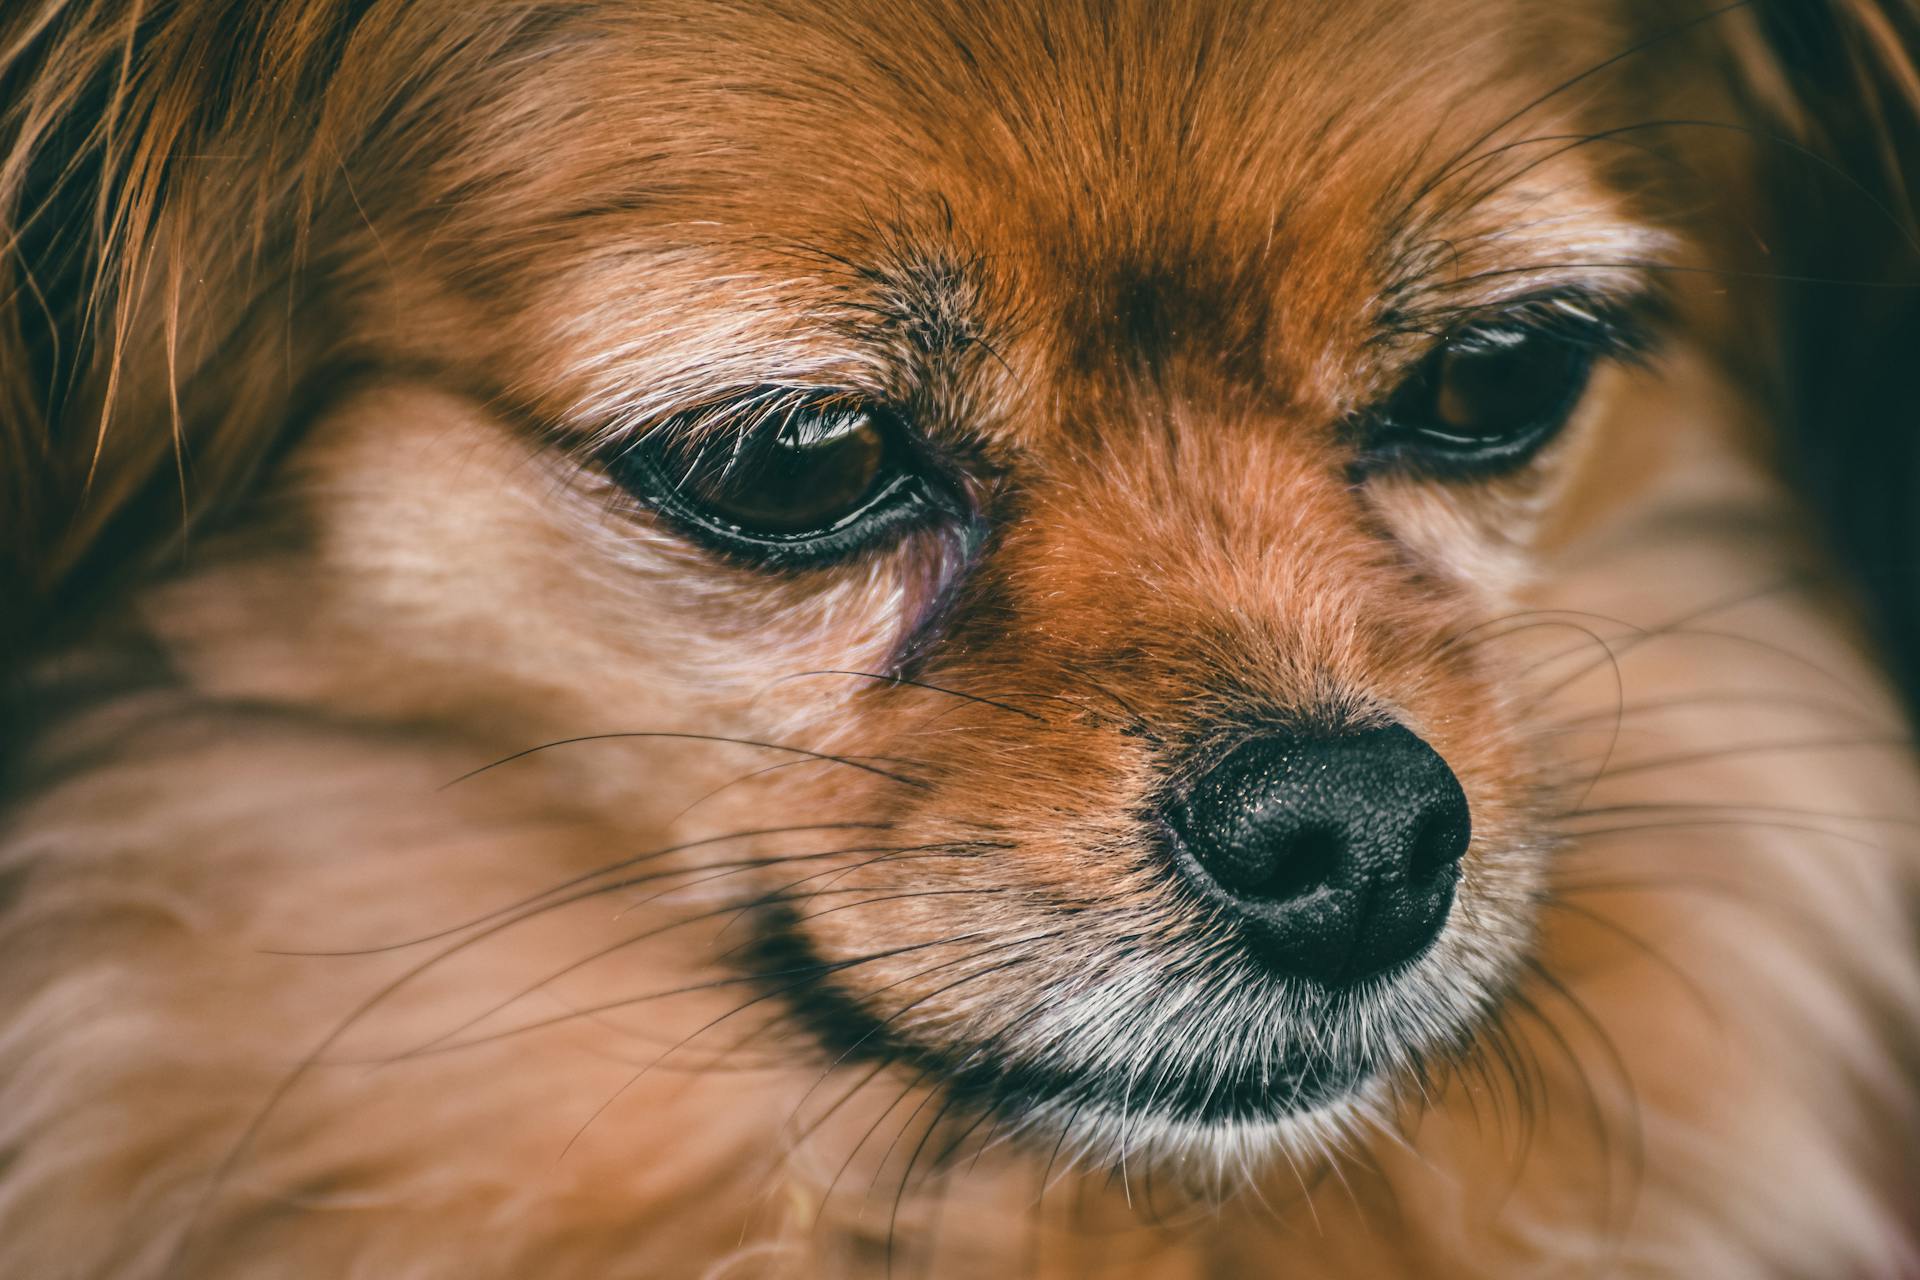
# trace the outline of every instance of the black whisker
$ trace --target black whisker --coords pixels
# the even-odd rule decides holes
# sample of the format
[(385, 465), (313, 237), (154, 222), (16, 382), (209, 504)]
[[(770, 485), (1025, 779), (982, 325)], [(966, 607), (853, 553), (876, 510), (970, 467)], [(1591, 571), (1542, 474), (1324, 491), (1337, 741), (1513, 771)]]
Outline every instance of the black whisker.
[(972, 704), (987, 706), (1044, 724), (1046, 720), (1032, 711), (992, 698), (947, 688), (897, 674), (883, 674), (854, 670), (822, 669), (796, 673), (778, 678), (776, 684), (806, 678), (831, 676), (863, 679), (892, 686), (903, 686), (936, 693)]
[[(364, 948), (333, 950), (261, 949), (263, 954), (302, 957), (345, 957), (373, 955), (405, 949), (450, 937), (454, 934), (491, 922), (606, 875), (671, 855), (726, 842), (779, 835), (848, 830), (886, 830), (892, 826), (888, 823), (828, 823), (758, 829), (699, 839), (660, 848), (587, 871), (539, 892), (444, 929), (392, 943)], [(595, 894), (646, 882), (646, 878), (623, 880), (620, 884), (595, 890)], [(683, 874), (704, 868), (694, 868), (662, 874)]]
[[(448, 1043), (435, 1043), (382, 1061), (400, 1061), (458, 1051), (521, 1036), (560, 1025), (583, 1016), (618, 1011), (669, 996), (735, 983), (741, 979), (729, 977), (637, 997), (622, 997), (552, 1017), (525, 1023), (497, 1032)], [(773, 893), (744, 904), (733, 904), (662, 925), (615, 945), (628, 947), (686, 925), (764, 907), (814, 901), (822, 897), (872, 892), (872, 886), (850, 886), (840, 889), (797, 894)], [(832, 912), (921, 897), (968, 895), (988, 895), (1004, 891), (997, 888), (926, 890), (872, 897), (830, 908)], [(742, 1009), (805, 984), (797, 984), (750, 1000)], [(944, 943), (914, 944), (898, 950), (910, 951)], [(803, 966), (801, 971), (812, 972), (813, 966)], [(821, 962), (828, 965), (847, 962)]]
[(1869, 850), (1884, 852), (1889, 848), (1884, 843), (1822, 827), (1761, 819), (1689, 819), (1623, 824), (1607, 827), (1574, 830), (1569, 833), (1576, 840), (1589, 841), (1612, 836), (1643, 834), (1650, 832), (1726, 828), (1772, 830), (1824, 837)]
[[(562, 1154), (562, 1158), (576, 1144), (578, 1140), (594, 1122), (602, 1114), (620, 1098), (681, 1047), (742, 1012), (758, 1004), (799, 988), (814, 980), (814, 975), (778, 990), (764, 992), (743, 1004), (703, 1025), (687, 1037), (672, 1049), (668, 1050), (623, 1083), (618, 1090), (604, 1102), (600, 1106), (568, 1143)], [(941, 988), (905, 1007), (909, 1009), (923, 1001), (962, 984), (988, 972), (994, 972), (1009, 966), (1005, 965), (998, 965), (980, 973), (969, 975), (952, 984)], [(971, 958), (976, 958), (980, 955), (988, 952), (979, 952), (937, 965), (921, 972), (930, 972), (959, 963), (965, 963)], [(831, 1196), (834, 1184), (838, 1182), (837, 1174), (834, 1183), (829, 1185), (822, 1202)], [(937, 943), (921, 944), (920, 949), (938, 945), (948, 945), (947, 939)], [(860, 1145), (864, 1145), (865, 1138), (860, 1144), (856, 1145), (854, 1153), (857, 1154)], [(902, 981), (906, 981), (917, 975), (911, 975)], [(890, 1106), (884, 1115), (891, 1112), (892, 1108)], [(838, 962), (844, 966), (851, 962)], [(922, 1078), (928, 1073), (922, 1072)], [(617, 1004), (608, 1007), (618, 1007)], [(906, 1012), (905, 1008), (899, 1012)], [(990, 948), (989, 951), (998, 948)]]
[[(1611, 1226), (1616, 1220), (1614, 1177), (1615, 1160), (1614, 1131), (1586, 1063), (1565, 1032), (1532, 998), (1516, 992), (1509, 997), (1514, 1006), (1540, 1028), (1580, 1084), (1589, 1128), (1594, 1136), (1596, 1156), (1600, 1166), (1600, 1189), (1598, 1213), (1604, 1234), (1611, 1234)], [(1525, 966), (1551, 993), (1559, 996), (1570, 1009), (1574, 1007), (1566, 987), (1551, 976), (1537, 960), (1529, 958)], [(1633, 1132), (1628, 1136), (1636, 1148), (1640, 1142), (1637, 1100), (1634, 1104)], [(1631, 1079), (1627, 1077), (1626, 1089), (1632, 1096)]]
[[(1147, 741), (1156, 746), (1162, 745), (1161, 739), (1154, 733), (1148, 720), (1130, 702), (1104, 682), (1098, 680), (1081, 665), (1069, 662), (1061, 664), (1064, 671), (1077, 676), (1085, 687), (1105, 698), (1119, 708), (1130, 724), (1131, 729)], [(1068, 701), (1072, 700), (1057, 696), (1057, 700)]]
[[(863, 1035), (863, 1040), (927, 1001), (974, 981), (1032, 961), (1031, 955), (1019, 955), (967, 974), (908, 1003)], [(828, 1187), (824, 1199), (831, 1197), (833, 1191), (862, 1148), (885, 1118), (909, 1094), (938, 1069), (931, 1064), (922, 1068), (903, 1089), (900, 1099), (886, 1109), (854, 1147)], [(850, 1046), (847, 1052), (852, 1052), (854, 1046)]]
[[(451, 1039), (504, 1009), (582, 969), (682, 925), (724, 914), (739, 914), (740, 908), (729, 905), (708, 913), (649, 929), (603, 946), (524, 988), (421, 1046), (417, 1053)], [(947, 852), (942, 845), (922, 845), (880, 849), (835, 850), (825, 853), (746, 861), (692, 883), (663, 891), (625, 909), (629, 911), (658, 900), (668, 893), (679, 892), (743, 872), (781, 864), (865, 853), (879, 854), (843, 868), (831, 868), (829, 872), (841, 874), (886, 862), (948, 857), (955, 858), (978, 856), (970, 852)], [(790, 881), (771, 892), (780, 895), (779, 903), (813, 899), (821, 895), (816, 891), (791, 896), (791, 891), (828, 871)], [(764, 897), (750, 904), (748, 909), (770, 904)]]
[(1636, 813), (1733, 811), (1738, 813), (1826, 819), (1866, 824), (1920, 827), (1920, 819), (1910, 815), (1881, 815), (1787, 806), (1705, 801), (1662, 801), (1587, 807), (1557, 815), (1559, 819)]
[[(1711, 706), (1746, 706), (1814, 711), (1837, 718), (1854, 720), (1890, 732), (1898, 731), (1892, 723), (1858, 708), (1818, 697), (1762, 692), (1728, 692), (1655, 699), (1626, 705), (1619, 710), (1626, 715), (1648, 715), (1660, 712)], [(1590, 723), (1613, 717), (1614, 711), (1591, 712), (1546, 722), (1534, 735), (1540, 737), (1583, 732)]]
[(1661, 262), (1645, 259), (1621, 260), (1560, 260), (1484, 270), (1448, 281), (1449, 287), (1460, 288), (1513, 276), (1544, 275), (1578, 270), (1635, 272), (1709, 276), (1726, 279), (1898, 292), (1920, 289), (1920, 282), (1870, 278), (1851, 278)]
[(856, 761), (884, 760), (889, 757), (850, 754), (830, 760), (800, 759), (783, 761), (754, 769), (715, 786), (692, 801), (670, 817), (663, 825), (670, 828), (680, 823), (705, 804), (735, 787), (744, 785), (756, 779), (778, 772), (826, 763), (842, 763)]
[(1557, 896), (1548, 898), (1544, 905), (1547, 909), (1575, 916), (1611, 934), (1665, 971), (1678, 983), (1709, 1021), (1720, 1021), (1721, 1012), (1704, 987), (1673, 960), (1639, 933), (1600, 911)]
[[(1489, 148), (1461, 169), (1461, 173), (1519, 148), (1542, 143), (1568, 144), (1502, 178), (1503, 185), (1577, 147), (1600, 142), (1622, 143), (1625, 134), (1644, 131), (1686, 128), (1733, 133), (1783, 149), (1825, 171), (1872, 207), (1915, 253), (1920, 254), (1920, 241), (1907, 221), (1859, 178), (1833, 159), (1790, 137), (1731, 121), (1690, 118), (1661, 118), (1636, 122), (1587, 133), (1538, 135)], [(1642, 152), (1674, 165), (1679, 161), (1646, 145), (1637, 147)], [(1761, 240), (1757, 230), (1748, 224), (1757, 241)]]
[(1437, 172), (1418, 188), (1406, 203), (1403, 213), (1412, 209), (1452, 176), (1462, 164), (1472, 163), (1476, 153), (1500, 133), (1573, 88), (1623, 62), (1736, 10), (1747, 7), (1752, 0), (1733, 0), (1733, 2), (1688, 19), (1656, 33), (1587, 68), (1537, 96), (1480, 134), (1440, 166)]
[[(796, 1105), (796, 1113), (819, 1087), (839, 1068), (861, 1051), (870, 1040), (884, 1035), (893, 1022), (924, 1000), (949, 989), (944, 987), (875, 1022), (830, 1061)], [(1060, 936), (1062, 931), (1054, 930), (1035, 935), (1029, 935), (1003, 942), (955, 961), (911, 974), (879, 988), (870, 995), (878, 995), (955, 963), (962, 963), (1017, 946), (1050, 941)]]
[(1683, 752), (1615, 765), (1603, 776), (1609, 780), (1647, 772), (1758, 754), (1871, 749), (1911, 749), (1914, 744), (1912, 735), (1896, 735), (1822, 739), (1808, 739), (1779, 742), (1745, 743), (1693, 752)]
[[(669, 731), (628, 731), (574, 736), (544, 743), (515, 752), (457, 776), (438, 789), (445, 790), (492, 770), (535, 754), (564, 746), (592, 742), (633, 739), (686, 741), (739, 746), (788, 754), (840, 765), (918, 789), (926, 790), (931, 785), (926, 781), (864, 763), (859, 759), (792, 746), (724, 735)], [(874, 756), (865, 758), (885, 760), (890, 763), (913, 766), (922, 762), (893, 757)]]

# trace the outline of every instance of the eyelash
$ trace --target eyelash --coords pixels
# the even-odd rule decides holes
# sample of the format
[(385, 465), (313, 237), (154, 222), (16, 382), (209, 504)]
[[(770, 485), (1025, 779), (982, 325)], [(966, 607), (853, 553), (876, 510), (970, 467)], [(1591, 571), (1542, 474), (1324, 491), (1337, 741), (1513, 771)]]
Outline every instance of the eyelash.
[(1650, 300), (1610, 298), (1578, 291), (1564, 291), (1528, 298), (1498, 310), (1499, 323), (1485, 326), (1488, 331), (1526, 336), (1549, 334), (1585, 346), (1598, 358), (1614, 358), (1645, 353), (1652, 343)]

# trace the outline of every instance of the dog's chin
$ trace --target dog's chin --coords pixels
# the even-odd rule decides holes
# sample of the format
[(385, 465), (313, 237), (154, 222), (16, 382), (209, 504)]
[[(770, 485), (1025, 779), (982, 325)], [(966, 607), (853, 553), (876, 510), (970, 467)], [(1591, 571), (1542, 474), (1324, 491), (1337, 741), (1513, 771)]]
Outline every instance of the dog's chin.
[(1005, 1001), (971, 1038), (955, 1034), (950, 1023), (930, 1035), (836, 977), (839, 967), (820, 959), (799, 921), (780, 910), (761, 914), (751, 955), (762, 982), (837, 1066), (886, 1064), (942, 1091), (952, 1109), (981, 1118), (997, 1139), (1028, 1142), (1057, 1159), (1112, 1167), (1165, 1165), (1200, 1174), (1244, 1172), (1268, 1156), (1325, 1156), (1389, 1111), (1398, 1079), (1425, 1088), (1434, 1069), (1463, 1053), (1494, 1001), (1492, 981), (1448, 982), (1449, 937), (1406, 964), (1340, 990), (1283, 978), (1245, 954), (1208, 948), (1203, 958), (1177, 965), (1142, 954), (1133, 963), (1145, 977), (1050, 998), (1036, 991), (1027, 1009)]

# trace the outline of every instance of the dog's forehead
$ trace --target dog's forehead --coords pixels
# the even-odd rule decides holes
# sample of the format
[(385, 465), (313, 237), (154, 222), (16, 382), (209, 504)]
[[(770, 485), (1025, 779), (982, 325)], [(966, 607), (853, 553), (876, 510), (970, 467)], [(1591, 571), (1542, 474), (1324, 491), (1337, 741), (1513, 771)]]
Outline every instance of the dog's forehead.
[[(1515, 220), (1490, 199), (1434, 189), (1503, 123), (1537, 105), (1577, 62), (1545, 40), (1551, 16), (1513, 0), (1511, 21), (1446, 0), (1407, 2), (976, 5), (940, 0), (915, 5), (786, 0), (752, 7), (637, 9), (596, 25), (593, 51), (557, 91), (571, 95), (568, 134), (542, 143), (592, 169), (600, 208), (635, 212), (620, 235), (669, 260), (651, 276), (663, 304), (649, 315), (691, 333), (725, 309), (724, 342), (687, 343), (707, 363), (689, 382), (868, 381), (867, 365), (899, 357), (1013, 365), (1031, 382), (1126, 379), (1176, 366), (1311, 407), (1322, 422), (1363, 391), (1361, 360), (1386, 293), (1437, 251), (1469, 270), (1459, 246)], [(1569, 231), (1600, 205), (1584, 197), (1586, 153), (1545, 154), (1516, 190), (1529, 228)], [(1500, 236), (1501, 266), (1521, 260), (1538, 233)]]
[[(640, 108), (627, 128), (661, 149), (649, 162), (766, 224), (858, 236), (866, 226), (937, 208), (1004, 252), (1028, 247), (1078, 281), (1090, 266), (1111, 264), (1123, 290), (1202, 263), (1211, 254), (1268, 255), (1276, 239), (1358, 222), (1360, 234), (1388, 230), (1394, 210), (1381, 202), (1411, 193), (1410, 174), (1433, 167), (1541, 81), (1488, 43), (1488, 28), (1513, 42), (1512, 24), (1466, 20), (1457, 3), (1354, 0), (1339, 4), (1089, 4), (1009, 5), (787, 2), (719, 13), (686, 12), (678, 24), (635, 21), (633, 59), (614, 63), (606, 113)], [(1472, 55), (1473, 76), (1461, 77), (1453, 63)]]

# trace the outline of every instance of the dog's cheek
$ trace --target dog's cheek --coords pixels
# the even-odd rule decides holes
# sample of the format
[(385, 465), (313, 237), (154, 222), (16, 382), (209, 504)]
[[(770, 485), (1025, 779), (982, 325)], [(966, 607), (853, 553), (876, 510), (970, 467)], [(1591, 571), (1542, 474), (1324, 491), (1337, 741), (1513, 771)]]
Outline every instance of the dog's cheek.
[(1368, 493), (1372, 503), (1392, 537), (1422, 570), (1443, 580), (1485, 607), (1498, 608), (1517, 597), (1536, 571), (1530, 543), (1548, 499), (1534, 486), (1508, 487), (1440, 485), (1407, 476), (1374, 480)]
[(1387, 473), (1368, 480), (1367, 498), (1385, 528), (1423, 570), (1451, 584), (1486, 610), (1510, 609), (1539, 579), (1547, 546), (1574, 521), (1593, 516), (1589, 508), (1617, 488), (1623, 464), (1643, 464), (1660, 453), (1633, 430), (1633, 392), (1646, 374), (1607, 366), (1597, 371), (1585, 400), (1554, 441), (1525, 466), (1512, 474), (1475, 480), (1439, 480), (1412, 473)]

